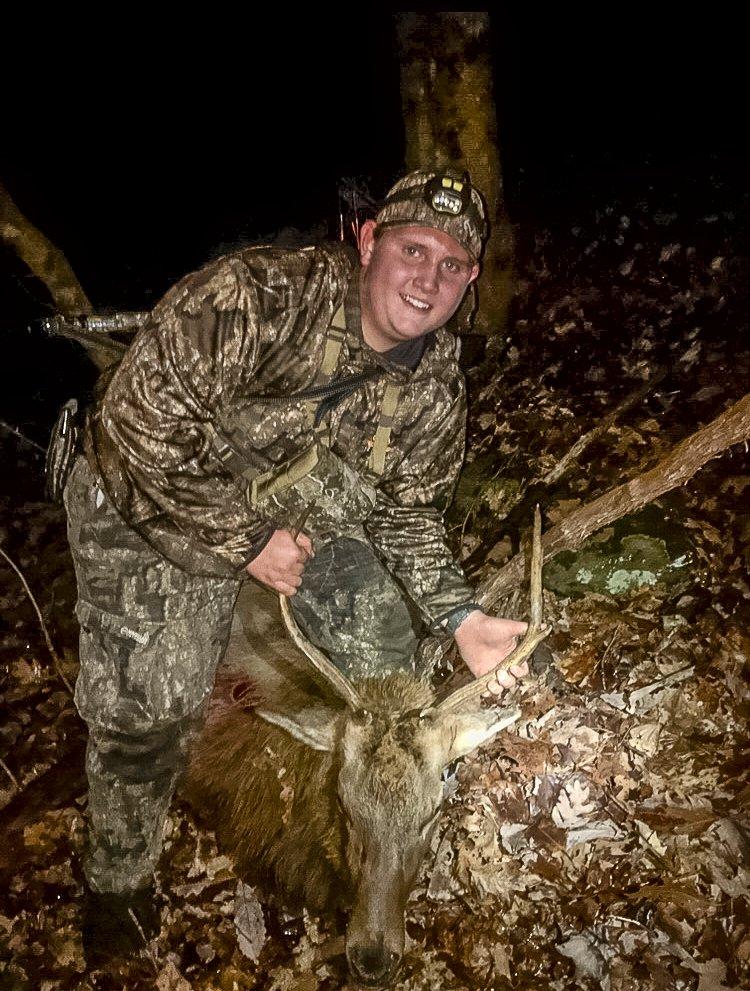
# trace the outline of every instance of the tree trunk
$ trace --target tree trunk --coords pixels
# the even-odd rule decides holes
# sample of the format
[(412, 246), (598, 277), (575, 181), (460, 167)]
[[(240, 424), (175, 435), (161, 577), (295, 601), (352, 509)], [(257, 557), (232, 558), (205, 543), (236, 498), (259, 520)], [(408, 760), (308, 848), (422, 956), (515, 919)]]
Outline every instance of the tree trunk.
[[(93, 307), (63, 253), (50, 242), (20, 211), (4, 186), (0, 183), (0, 238), (11, 247), (32, 272), (46, 287), (57, 309), (66, 317), (92, 313)], [(87, 352), (100, 370), (112, 362), (111, 354), (90, 348)]]
[(468, 169), (476, 186), (485, 196), (492, 233), (485, 251), (482, 274), (479, 281), (480, 307), (474, 328), (486, 334), (502, 334), (514, 288), (512, 267), (513, 255), (512, 229), (505, 214), (491, 64), (489, 12), (398, 12), (396, 18), (401, 64), (401, 88), (406, 140), (406, 165), (409, 170), (432, 166)]

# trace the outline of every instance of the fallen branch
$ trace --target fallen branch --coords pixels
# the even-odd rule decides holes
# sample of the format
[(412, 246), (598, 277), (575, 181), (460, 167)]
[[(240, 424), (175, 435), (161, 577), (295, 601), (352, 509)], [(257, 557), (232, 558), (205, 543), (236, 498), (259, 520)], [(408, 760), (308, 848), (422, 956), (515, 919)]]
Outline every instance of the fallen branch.
[[(530, 491), (538, 491), (551, 486), (567, 473), (575, 464), (587, 448), (606, 433), (619, 417), (646, 397), (665, 376), (665, 370), (661, 369), (653, 374), (651, 378), (629, 394), (594, 427), (579, 437), (573, 445), (547, 473), (541, 476), (536, 476), (522, 483), (512, 499), (497, 516), (498, 521), (507, 520), (512, 517), (514, 510), (523, 503)], [(479, 500), (477, 495), (465, 518), (461, 533), (462, 543), (467, 524)], [(469, 557), (466, 563), (471, 565), (481, 549), (476, 549)]]
[[(613, 489), (568, 516), (557, 526), (548, 531), (542, 539), (543, 561), (547, 561), (563, 550), (575, 550), (591, 534), (647, 504), (666, 492), (685, 483), (705, 464), (733, 445), (747, 440), (750, 436), (750, 393), (704, 427), (690, 435), (677, 445), (649, 471)], [(523, 550), (513, 557), (495, 576), (481, 584), (477, 589), (475, 601), (489, 610), (523, 583), (526, 568)], [(432, 670), (453, 644), (452, 638), (431, 637), (421, 642), (419, 658), (424, 670)]]
[[(576, 549), (594, 532), (635, 511), (668, 491), (685, 483), (704, 465), (733, 445), (750, 438), (750, 393), (708, 424), (678, 444), (650, 470), (604, 494), (597, 499), (572, 513), (543, 537), (544, 561), (549, 560), (561, 551)], [(489, 608), (523, 581), (525, 569), (524, 555), (520, 552), (496, 575), (477, 588), (477, 602)]]
[(39, 607), (33, 594), (23, 574), (19, 568), (3, 549), (4, 548), (0, 547), (0, 554), (14, 571), (18, 576), (35, 610), (50, 654), (56, 671), (61, 680), (71, 695), (73, 695), (73, 689), (65, 675), (62, 669), (62, 664), (60, 658), (55, 649), (50, 636)]

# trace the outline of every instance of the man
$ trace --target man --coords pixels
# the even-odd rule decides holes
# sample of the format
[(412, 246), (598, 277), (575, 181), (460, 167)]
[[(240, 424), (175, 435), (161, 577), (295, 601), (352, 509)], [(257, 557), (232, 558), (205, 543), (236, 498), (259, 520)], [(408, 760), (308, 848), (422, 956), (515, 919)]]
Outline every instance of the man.
[(419, 169), (395, 184), (375, 220), (362, 225), (359, 266), (341, 245), (293, 251), (253, 247), (220, 259), (181, 281), (158, 305), (119, 366), (86, 428), (85, 456), (76, 462), (65, 492), (69, 533), (78, 578), (81, 667), (75, 701), (88, 726), (90, 846), (84, 865), (97, 927), (127, 925), (131, 909), (144, 920), (168, 805), (227, 639), (239, 583), (247, 575), (290, 597), (301, 628), (352, 676), (411, 667), (416, 643), (414, 605), (432, 630), (449, 629), (471, 671), (478, 677), (509, 653), (525, 624), (486, 616), (472, 601), (472, 591), (446, 546), (442, 517), (463, 460), (465, 425), (465, 389), (454, 337), (445, 328), (477, 275), (486, 228), (483, 200), (465, 177)]

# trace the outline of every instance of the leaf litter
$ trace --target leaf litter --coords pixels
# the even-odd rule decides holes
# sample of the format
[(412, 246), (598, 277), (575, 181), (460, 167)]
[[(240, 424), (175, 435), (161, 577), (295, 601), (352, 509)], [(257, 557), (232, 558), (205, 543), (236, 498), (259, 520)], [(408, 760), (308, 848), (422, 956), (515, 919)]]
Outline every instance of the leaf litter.
[[(657, 584), (614, 596), (586, 593), (571, 599), (544, 592), (552, 665), (514, 690), (523, 714), (517, 726), (446, 774), (447, 802), (440, 829), (407, 911), (407, 948), (399, 989), (672, 989), (715, 991), (750, 987), (750, 799), (748, 650), (750, 527), (745, 494), (750, 478), (747, 452), (740, 447), (706, 466), (689, 484), (656, 502), (692, 536), (697, 556), (689, 587), (673, 593)], [(550, 523), (652, 464), (671, 446), (743, 393), (750, 369), (748, 345), (735, 330), (747, 301), (739, 218), (718, 184), (703, 215), (668, 197), (611, 203), (571, 228), (529, 229), (519, 245), (522, 278), (509, 339), (490, 341), (485, 363), (471, 370), (470, 464), (486, 457), (485, 477), (497, 481), (489, 496), (452, 520), (454, 548), (476, 581), (495, 571), (517, 546), (532, 500), (540, 500)], [(78, 863), (85, 839), (85, 787), (80, 776), (85, 735), (68, 694), (54, 670), (31, 608), (11, 572), (2, 565), (0, 648), (3, 656), (0, 805), (6, 850), (0, 852), (0, 988), (52, 991), (107, 989), (321, 991), (349, 987), (336, 920), (287, 917), (268, 892), (256, 892), (238, 878), (212, 835), (179, 800), (172, 809), (158, 877), (162, 930), (148, 948), (104, 972), (87, 968), (80, 935), (82, 881)], [(39, 466), (6, 445), (24, 483), (0, 494), (0, 538), (34, 588), (69, 678), (75, 678), (74, 584), (61, 512), (39, 501)], [(658, 367), (667, 371), (658, 388), (617, 422), (551, 487), (514, 503), (511, 497), (555, 467), (577, 439)]]

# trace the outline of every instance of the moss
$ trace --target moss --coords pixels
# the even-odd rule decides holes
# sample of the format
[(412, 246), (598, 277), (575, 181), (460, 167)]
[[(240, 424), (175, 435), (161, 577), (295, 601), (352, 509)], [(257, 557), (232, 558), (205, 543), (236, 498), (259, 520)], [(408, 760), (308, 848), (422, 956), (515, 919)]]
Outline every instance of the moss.
[(579, 596), (591, 591), (614, 596), (625, 595), (637, 589), (660, 584), (675, 591), (685, 587), (691, 580), (692, 546), (685, 530), (660, 507), (654, 505), (622, 519), (609, 529), (594, 535), (576, 552), (562, 552), (544, 567), (544, 585), (562, 595)]

